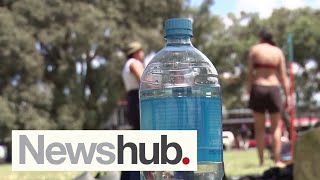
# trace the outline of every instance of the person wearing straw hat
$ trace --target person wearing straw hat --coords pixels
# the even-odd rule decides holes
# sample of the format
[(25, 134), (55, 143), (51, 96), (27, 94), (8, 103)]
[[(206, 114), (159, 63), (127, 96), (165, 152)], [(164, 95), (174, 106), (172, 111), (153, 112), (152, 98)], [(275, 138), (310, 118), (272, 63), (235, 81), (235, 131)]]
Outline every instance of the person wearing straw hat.
[[(130, 124), (134, 130), (139, 130), (140, 128), (139, 102), (139, 93), (140, 81), (144, 68), (143, 62), (144, 58), (144, 52), (141, 43), (135, 41), (126, 45), (125, 53), (126, 53), (128, 59), (125, 64), (122, 71), (122, 76), (125, 87), (127, 93), (128, 111), (128, 119)], [(121, 180), (140, 180), (140, 171), (123, 171), (121, 175)]]
[(128, 44), (127, 43), (126, 49), (127, 61), (124, 66), (122, 72), (122, 76), (125, 87), (127, 93), (128, 109), (128, 118), (130, 124), (134, 130), (138, 130), (140, 129), (139, 120), (139, 92), (138, 94), (140, 83), (140, 79), (142, 75), (144, 68), (143, 62), (144, 58), (144, 52), (143, 52), (141, 43), (135, 41)]

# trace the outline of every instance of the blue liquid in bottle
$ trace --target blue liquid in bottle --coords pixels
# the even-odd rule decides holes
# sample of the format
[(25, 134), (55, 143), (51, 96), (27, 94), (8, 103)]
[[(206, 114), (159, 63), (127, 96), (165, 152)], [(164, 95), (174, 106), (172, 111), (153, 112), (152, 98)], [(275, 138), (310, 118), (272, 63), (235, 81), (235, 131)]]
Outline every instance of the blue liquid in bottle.
[(141, 173), (141, 180), (160, 180), (164, 179), (177, 180), (192, 180), (196, 179), (207, 180), (223, 179), (223, 162), (221, 114), (221, 91), (217, 76), (217, 71), (210, 61), (200, 51), (193, 47), (190, 40), (192, 35), (192, 25), (189, 19), (176, 18), (167, 20), (165, 25), (167, 44), (151, 61), (145, 70), (142, 77), (140, 89), (141, 127), (142, 130), (197, 130), (197, 146), (198, 172), (186, 172), (182, 171), (178, 172), (153, 172), (147, 171)]

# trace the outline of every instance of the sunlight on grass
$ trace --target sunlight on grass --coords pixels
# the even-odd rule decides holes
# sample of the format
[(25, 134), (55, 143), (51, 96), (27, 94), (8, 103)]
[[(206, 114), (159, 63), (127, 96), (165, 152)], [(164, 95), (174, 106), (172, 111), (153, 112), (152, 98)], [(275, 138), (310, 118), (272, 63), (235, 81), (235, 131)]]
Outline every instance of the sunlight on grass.
[[(250, 149), (246, 151), (231, 150), (233, 151), (224, 151), (224, 159), (225, 169), (227, 177), (235, 176), (252, 175), (262, 174), (266, 170), (274, 165), (272, 161), (268, 156), (267, 151), (265, 154), (265, 166), (259, 166), (257, 154), (255, 149)], [(83, 172), (69, 172), (71, 171), (63, 172), (11, 172), (11, 165), (6, 164), (4, 165), (0, 165), (0, 179), (7, 180), (66, 180), (70, 180), (81, 174)], [(92, 175), (96, 175), (93, 172)]]
[(12, 172), (11, 170), (11, 166), (10, 164), (6, 164), (4, 165), (0, 165), (0, 179), (3, 180), (71, 180), (83, 172), (73, 172), (69, 171), (65, 172), (41, 172), (43, 171), (35, 172)]
[(256, 150), (257, 149), (250, 149), (246, 151), (240, 151), (236, 150), (230, 151), (224, 151), (224, 161), (226, 174), (228, 177), (233, 176), (254, 175), (260, 174), (261, 175), (264, 171), (268, 169), (274, 165), (273, 161), (269, 158), (269, 153), (265, 152), (264, 164), (263, 166), (259, 166), (259, 162), (258, 157)]

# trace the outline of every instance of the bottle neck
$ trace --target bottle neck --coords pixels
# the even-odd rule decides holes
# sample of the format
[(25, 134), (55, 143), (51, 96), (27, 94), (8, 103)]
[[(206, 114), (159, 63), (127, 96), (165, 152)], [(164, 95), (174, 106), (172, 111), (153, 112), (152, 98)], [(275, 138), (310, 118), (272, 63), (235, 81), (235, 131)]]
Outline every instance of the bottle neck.
[(192, 45), (191, 40), (191, 36), (185, 36), (187, 35), (180, 36), (174, 35), (176, 36), (170, 36), (166, 37), (166, 42), (167, 40), (166, 46), (170, 46), (183, 45)]

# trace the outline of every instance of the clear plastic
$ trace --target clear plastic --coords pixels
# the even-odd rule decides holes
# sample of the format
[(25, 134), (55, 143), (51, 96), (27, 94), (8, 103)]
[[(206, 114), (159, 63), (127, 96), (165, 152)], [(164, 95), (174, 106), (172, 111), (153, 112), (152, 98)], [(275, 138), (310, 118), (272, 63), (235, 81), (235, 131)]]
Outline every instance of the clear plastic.
[(222, 128), (221, 121), (222, 117), (221, 108), (221, 92), (216, 69), (207, 57), (193, 46), (191, 42), (191, 36), (184, 35), (167, 37), (167, 44), (150, 62), (143, 73), (140, 88), (140, 103), (141, 129), (146, 130), (186, 130), (193, 129), (197, 130), (198, 140), (197, 150), (198, 152), (198, 172), (150, 172), (152, 171), (141, 172), (141, 180), (192, 180), (196, 179), (207, 180), (220, 180), (223, 176), (223, 169)]

